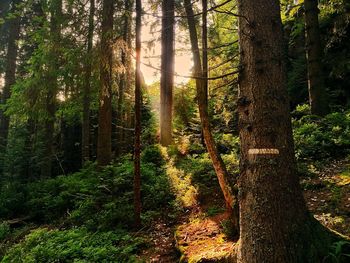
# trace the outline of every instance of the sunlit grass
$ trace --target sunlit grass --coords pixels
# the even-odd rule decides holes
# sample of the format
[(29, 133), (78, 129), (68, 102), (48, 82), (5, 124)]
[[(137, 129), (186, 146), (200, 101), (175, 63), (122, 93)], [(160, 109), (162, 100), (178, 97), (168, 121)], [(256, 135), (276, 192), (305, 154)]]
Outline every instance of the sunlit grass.
[(196, 187), (192, 183), (192, 173), (187, 173), (183, 170), (176, 167), (174, 157), (170, 157), (168, 153), (168, 149), (165, 147), (161, 147), (161, 153), (163, 157), (166, 162), (166, 173), (168, 177), (171, 187), (174, 192), (176, 197), (176, 201), (184, 207), (189, 207), (193, 206), (197, 204), (197, 199), (198, 191)]

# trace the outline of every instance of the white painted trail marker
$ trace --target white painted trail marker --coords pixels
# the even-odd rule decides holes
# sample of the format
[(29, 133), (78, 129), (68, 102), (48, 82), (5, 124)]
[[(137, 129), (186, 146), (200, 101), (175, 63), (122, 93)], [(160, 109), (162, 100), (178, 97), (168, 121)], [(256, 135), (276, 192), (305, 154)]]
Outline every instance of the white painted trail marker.
[(264, 148), (260, 149), (254, 148), (256, 149), (249, 149), (248, 154), (253, 155), (263, 155), (268, 154), (277, 155), (279, 154), (279, 150), (277, 149), (272, 149)]

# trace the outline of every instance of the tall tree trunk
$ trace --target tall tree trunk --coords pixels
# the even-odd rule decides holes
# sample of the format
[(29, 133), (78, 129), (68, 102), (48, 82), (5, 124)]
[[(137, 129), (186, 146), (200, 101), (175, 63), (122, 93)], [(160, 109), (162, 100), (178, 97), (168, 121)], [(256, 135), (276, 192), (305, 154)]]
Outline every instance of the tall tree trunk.
[(135, 227), (139, 228), (141, 225), (141, 174), (140, 163), (141, 141), (141, 73), (140, 69), (141, 49), (141, 27), (142, 5), (141, 0), (136, 0), (136, 71), (135, 94), (135, 133), (134, 156), (134, 201), (135, 223)]
[(296, 165), (294, 154), (291, 121), (286, 83), (287, 83), (282, 27), (279, 0), (238, 0), (239, 15), (239, 35), (242, 71), (240, 77), (238, 106), (241, 149), (239, 188), (240, 224), (240, 239), (238, 251), (238, 262), (251, 263), (272, 262), (270, 263), (322, 262), (322, 258), (333, 238), (307, 211), (296, 171)]
[(133, 5), (131, 0), (124, 0), (125, 11), (123, 21), (124, 22), (123, 29), (123, 45), (121, 51), (121, 62), (124, 67), (124, 71), (120, 77), (118, 94), (117, 111), (117, 124), (121, 127), (117, 127), (117, 143), (120, 145), (116, 151), (120, 155), (122, 152), (122, 147), (124, 140), (124, 130), (123, 128), (125, 123), (124, 120), (124, 105), (125, 91), (130, 88), (130, 73), (132, 70), (130, 65), (131, 61), (130, 53), (129, 49), (131, 49), (131, 38), (130, 34), (131, 30), (131, 19), (132, 9)]
[(304, 0), (305, 14), (305, 29), (306, 51), (307, 62), (308, 78), (309, 101), (311, 108), (311, 113), (317, 115), (322, 116), (326, 115), (329, 111), (328, 96), (327, 97), (325, 82), (322, 68), (322, 64), (323, 50), (321, 42), (319, 25), (318, 16), (319, 11), (318, 6), (318, 0)]
[(89, 26), (88, 30), (87, 43), (86, 61), (85, 70), (85, 74), (83, 96), (83, 112), (82, 135), (82, 164), (83, 164), (90, 159), (90, 97), (91, 83), (90, 83), (92, 67), (92, 58), (93, 38), (94, 24), (95, 4), (95, 0), (90, 0)]
[(205, 143), (219, 182), (222, 191), (225, 199), (228, 210), (231, 214), (231, 220), (234, 228), (238, 231), (239, 227), (238, 210), (238, 203), (232, 188), (231, 187), (228, 179), (229, 175), (218, 151), (213, 137), (211, 131), (208, 113), (208, 107), (206, 99), (207, 97), (207, 93), (205, 87), (205, 79), (203, 75), (200, 57), (197, 34), (192, 5), (190, 0), (184, 0), (189, 29), (190, 33), (191, 45), (194, 63), (194, 76), (196, 79), (197, 96), (200, 116), (202, 127)]
[[(208, 71), (208, 52), (207, 27), (207, 11), (208, 5), (207, 0), (202, 0), (202, 57), (203, 77), (206, 78), (204, 81), (204, 87), (206, 91), (206, 105), (208, 105), (208, 80), (207, 80), (209, 74)], [(201, 132), (201, 137), (202, 145), (205, 146), (204, 136), (203, 133), (203, 129)]]
[(50, 40), (52, 43), (51, 55), (52, 59), (48, 63), (48, 76), (47, 82), (48, 82), (46, 98), (46, 109), (47, 115), (45, 119), (44, 130), (44, 148), (43, 157), (41, 161), (41, 177), (46, 178), (50, 177), (52, 172), (52, 161), (54, 153), (54, 149), (53, 148), (55, 119), (57, 99), (58, 87), (57, 73), (59, 69), (59, 59), (60, 55), (59, 53), (61, 37), (62, 9), (62, 0), (53, 0), (50, 4), (50, 13), (51, 17), (50, 26)]
[(169, 146), (172, 142), (172, 118), (173, 96), (174, 72), (174, 27), (175, 21), (174, 16), (175, 0), (166, 0), (162, 2), (162, 44), (161, 67), (161, 80), (160, 87), (161, 85), (160, 96), (160, 143), (164, 146)]
[(203, 77), (205, 78), (204, 82), (206, 93), (206, 105), (208, 105), (208, 79), (207, 79), (209, 74), (208, 69), (208, 42), (207, 23), (207, 13), (208, 5), (207, 0), (202, 0), (202, 49), (202, 56), (203, 66), (202, 64), (203, 70)]
[[(1, 23), (0, 26), (0, 45), (1, 49), (3, 49), (6, 41), (7, 31), (8, 25), (9, 24), (4, 21), (4, 23)], [(10, 6), (10, 4), (11, 0), (3, 0), (1, 1), (0, 2), (0, 18), (4, 20), (5, 20), (6, 17), (6, 16), (8, 13)]]
[(100, 67), (100, 79), (101, 85), (99, 97), (99, 101), (98, 134), (97, 157), (97, 161), (100, 166), (104, 166), (109, 164), (111, 160), (111, 145), (112, 123), (112, 68), (113, 52), (112, 48), (113, 36), (113, 24), (114, 4), (114, 0), (103, 0), (101, 43), (100, 58), (101, 56)]
[[(15, 84), (16, 78), (16, 68), (18, 48), (17, 43), (18, 38), (19, 40), (20, 26), (20, 18), (17, 14), (15, 17), (11, 18), (8, 22), (9, 27), (7, 41), (7, 50), (5, 70), (5, 84), (3, 88), (1, 99), (1, 105), (5, 105), (7, 101), (11, 95), (11, 87)], [(0, 150), (5, 151), (7, 145), (7, 141), (9, 129), (9, 117), (5, 115), (3, 111), (0, 110)], [(20, 2), (20, 0), (13, 0), (11, 8), (11, 13), (17, 12), (17, 6)]]

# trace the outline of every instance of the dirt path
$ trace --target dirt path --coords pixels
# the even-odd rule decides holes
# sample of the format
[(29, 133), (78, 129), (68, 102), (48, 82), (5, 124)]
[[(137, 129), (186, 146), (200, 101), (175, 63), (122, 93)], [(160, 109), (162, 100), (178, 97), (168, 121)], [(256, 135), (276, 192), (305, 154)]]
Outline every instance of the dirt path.
[(149, 248), (143, 251), (139, 256), (140, 259), (148, 263), (154, 262), (169, 263), (174, 263), (179, 261), (179, 254), (176, 248), (175, 244), (175, 240), (174, 236), (175, 226), (166, 222), (162, 219), (158, 219), (149, 230), (142, 234), (149, 239), (151, 243)]
[(234, 259), (235, 257), (234, 249), (236, 245), (236, 242), (231, 240), (227, 235), (229, 230), (225, 229), (228, 225), (228, 214), (222, 213), (217, 215), (208, 217), (204, 214), (197, 214), (195, 218), (190, 218), (190, 220), (180, 225), (177, 229), (175, 236), (177, 242), (177, 246), (182, 255), (181, 262), (225, 262)]
[[(211, 196), (216, 198), (204, 198), (205, 202), (195, 202), (196, 204), (191, 207), (185, 208), (185, 213), (176, 221), (178, 225), (172, 225), (161, 219), (155, 222), (153, 226), (147, 233), (152, 243), (151, 247), (142, 253), (141, 258), (147, 262), (175, 263), (178, 262), (221, 262), (234, 258), (233, 250), (237, 243), (229, 239), (228, 216), (222, 210), (218, 209), (213, 213), (209, 213), (210, 209), (224, 203), (217, 192), (217, 189), (213, 189)], [(350, 159), (345, 159), (340, 161), (335, 161), (330, 164), (321, 171), (315, 171), (315, 176), (304, 178), (301, 181), (304, 191), (304, 196), (310, 211), (315, 215), (315, 217), (325, 225), (345, 235), (350, 235)]]

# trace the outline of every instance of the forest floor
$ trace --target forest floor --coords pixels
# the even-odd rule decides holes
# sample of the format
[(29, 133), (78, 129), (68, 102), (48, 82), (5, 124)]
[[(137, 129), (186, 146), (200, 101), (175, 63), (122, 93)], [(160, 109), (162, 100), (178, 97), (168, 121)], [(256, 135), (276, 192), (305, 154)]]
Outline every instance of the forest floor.
[[(186, 207), (184, 211), (174, 223), (166, 223), (164, 219), (160, 219), (154, 223), (153, 227), (147, 231), (147, 234), (153, 244), (139, 256), (147, 262), (161, 262), (165, 263), (184, 262), (223, 262), (227, 259), (234, 257), (233, 252), (237, 243), (229, 238), (230, 232), (228, 217), (224, 210), (223, 199), (217, 187), (211, 189), (207, 189), (207, 194), (201, 196), (197, 193), (191, 205)], [(305, 200), (309, 209), (320, 222), (344, 235), (350, 236), (350, 158), (331, 162), (319, 171), (314, 169), (312, 175), (302, 178), (301, 181), (304, 191)], [(206, 198), (214, 194), (215, 198)], [(187, 176), (182, 173), (177, 173), (183, 176)], [(173, 168), (173, 162), (171, 166)]]
[(301, 182), (304, 189), (304, 196), (309, 209), (319, 221), (328, 227), (344, 235), (350, 236), (350, 158), (334, 161), (328, 165), (323, 169), (319, 171), (316, 170), (314, 175), (303, 179)]

